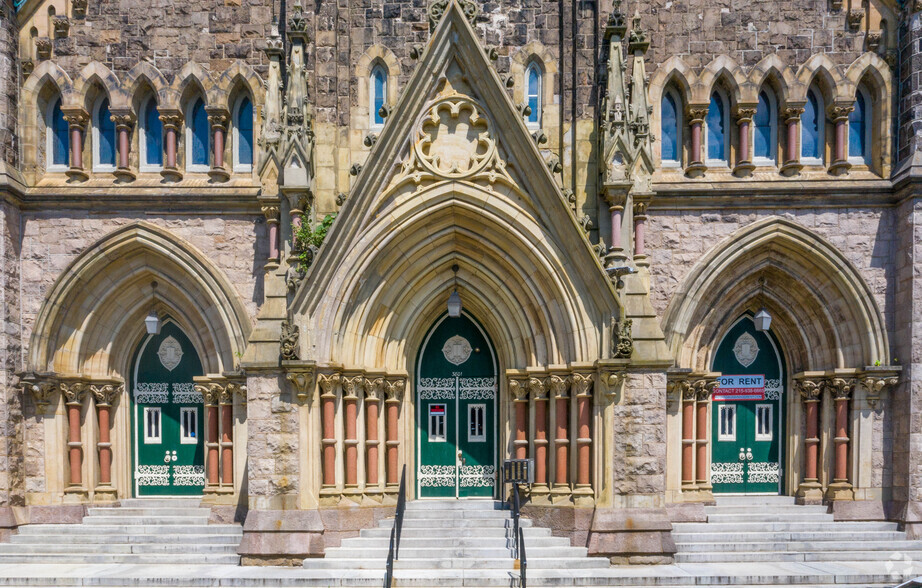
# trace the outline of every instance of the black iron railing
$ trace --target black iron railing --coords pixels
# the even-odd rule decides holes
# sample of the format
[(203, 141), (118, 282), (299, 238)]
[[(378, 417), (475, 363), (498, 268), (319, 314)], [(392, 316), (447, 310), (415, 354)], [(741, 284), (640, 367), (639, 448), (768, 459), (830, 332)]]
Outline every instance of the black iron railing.
[(406, 504), (406, 465), (404, 464), (402, 471), (399, 487), (394, 525), (390, 537), (389, 548), (386, 566), (386, 571), (384, 588), (391, 588), (393, 580), (393, 569), (394, 561), (399, 559), (399, 546)]
[(515, 563), (520, 572), (520, 580), (519, 584), (520, 588), (526, 588), (527, 584), (527, 558), (525, 546), (523, 529), (520, 523), (520, 497), (518, 489), (518, 483), (512, 483), (511, 496), (511, 505), (513, 516), (513, 548)]

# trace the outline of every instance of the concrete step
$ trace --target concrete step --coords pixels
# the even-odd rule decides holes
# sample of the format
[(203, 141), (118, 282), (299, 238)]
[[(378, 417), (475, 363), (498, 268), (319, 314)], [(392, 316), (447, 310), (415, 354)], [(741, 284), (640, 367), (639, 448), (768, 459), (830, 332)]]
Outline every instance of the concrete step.
[[(401, 537), (401, 542), (410, 539), (425, 539), (429, 538), (440, 539), (460, 537), (461, 538), (475, 538), (482, 537), (487, 538), (506, 537), (511, 535), (512, 527), (469, 527), (465, 528), (445, 527), (428, 529), (409, 527), (405, 525), (402, 530)], [(359, 537), (364, 538), (390, 538), (392, 524), (388, 526), (361, 530)], [(551, 530), (547, 528), (533, 527), (523, 527), (525, 538), (537, 537), (551, 537)]]
[(179, 534), (224, 534), (239, 535), (243, 533), (240, 525), (209, 525), (205, 524), (160, 526), (154, 525), (122, 525), (48, 524), (46, 525), (25, 525), (18, 528), (19, 535), (33, 535), (50, 534), (76, 536), (114, 534), (112, 535)]
[(431, 509), (429, 510), (420, 510), (406, 511), (404, 518), (405, 521), (423, 519), (427, 520), (438, 519), (450, 519), (454, 520), (463, 519), (497, 519), (512, 520), (512, 515), (510, 511), (494, 510), (483, 510), (479, 509), (473, 510), (465, 509), (439, 510)]
[[(172, 533), (166, 534), (130, 535), (132, 534), (116, 535), (104, 534), (79, 536), (79, 543), (83, 545), (133, 543), (148, 544), (163, 543), (180, 545), (213, 544), (223, 544), (236, 546), (240, 543), (242, 532), (237, 534), (178, 534)], [(69, 543), (74, 541), (74, 535), (17, 534), (10, 537), (10, 544), (39, 544), (46, 543), (50, 544)]]
[(749, 523), (798, 522), (834, 522), (833, 515), (822, 513), (813, 514), (809, 513), (778, 514), (770, 513), (765, 513), (760, 511), (743, 514), (707, 514), (707, 523)]
[(25, 554), (69, 554), (77, 550), (87, 551), (96, 554), (189, 554), (192, 550), (196, 554), (236, 554), (238, 544), (220, 544), (198, 543), (191, 549), (189, 545), (166, 543), (103, 543), (75, 546), (69, 543), (9, 543), (0, 545), (0, 555)]
[(830, 553), (840, 553), (841, 559), (846, 560), (853, 551), (885, 551), (889, 554), (896, 551), (917, 551), (922, 550), (922, 542), (902, 540), (892, 541), (863, 541), (814, 541), (766, 542), (684, 542), (676, 541), (676, 546), (679, 552), (775, 552), (822, 551)]
[[(399, 553), (401, 559), (423, 559), (470, 558), (481, 558), (514, 557), (511, 549), (504, 547), (499, 548), (493, 547), (488, 548), (466, 547), (443, 547), (423, 548), (406, 546), (401, 542)], [(588, 550), (584, 547), (537, 547), (529, 546), (526, 541), (526, 552), (530, 563), (533, 558), (548, 558), (563, 557), (582, 558), (588, 556)], [(326, 559), (351, 559), (355, 557), (357, 550), (352, 547), (326, 549), (325, 555)], [(360, 552), (364, 557), (382, 559), (386, 559), (388, 555), (388, 546), (362, 548)]]
[(107, 517), (117, 516), (120, 517), (140, 517), (144, 518), (159, 517), (210, 517), (210, 510), (197, 507), (182, 507), (178, 508), (168, 507), (120, 507), (116, 508), (106, 507), (92, 507), (87, 509), (87, 515), (94, 518), (102, 516)]
[(673, 523), (674, 532), (686, 533), (705, 532), (799, 532), (834, 532), (897, 531), (899, 526), (894, 522), (835, 522), (821, 523), (804, 521), (802, 522), (740, 522), (728, 523), (724, 522), (692, 523)]
[[(890, 561), (891, 552), (879, 551), (818, 551), (754, 552), (680, 552), (675, 555), (676, 563), (704, 563), (757, 562), (838, 562), (842, 561), (855, 562), (870, 561), (885, 562)], [(922, 557), (922, 550), (917, 551), (902, 551), (901, 554), (915, 561)]]
[(169, 566), (180, 565), (239, 565), (240, 557), (235, 554), (192, 554), (188, 553), (178, 554), (174, 553), (164, 554), (104, 554), (71, 552), (73, 553), (52, 553), (47, 552), (31, 554), (8, 554), (0, 553), (0, 564), (25, 563), (33, 563), (37, 561), (52, 561), (56, 564), (68, 563), (73, 564), (156, 564)]
[[(705, 544), (726, 542), (743, 543), (786, 542), (821, 542), (825, 544), (851, 540), (856, 538), (856, 532), (852, 531), (814, 532), (806, 531), (802, 532), (744, 532), (740, 533), (726, 532), (709, 533), (705, 532), (688, 533), (684, 532), (672, 532), (673, 539), (678, 544)], [(861, 539), (869, 542), (886, 541), (899, 541), (905, 539), (905, 533), (897, 531), (869, 531), (860, 533)]]
[(207, 524), (209, 519), (208, 515), (184, 516), (142, 517), (110, 515), (108, 516), (102, 516), (84, 517), (83, 525), (174, 525), (180, 526), (191, 525), (202, 525)]
[[(441, 518), (419, 519), (404, 518), (402, 529), (419, 529), (450, 528), (454, 529), (463, 528), (511, 528), (513, 524), (511, 519), (502, 519), (490, 518), (482, 519), (450, 518)], [(384, 528), (392, 527), (394, 523), (394, 519), (385, 519), (379, 522), (379, 527)], [(532, 522), (528, 519), (520, 519), (520, 524), (523, 528), (532, 526)]]
[(433, 510), (506, 510), (508, 513), (508, 506), (503, 502), (491, 500), (428, 500), (427, 499), (410, 501), (406, 503), (406, 511)]
[(719, 506), (732, 506), (736, 505), (751, 506), (795, 505), (795, 498), (790, 496), (768, 495), (761, 496), (755, 495), (731, 495), (715, 494), (715, 503)]
[[(410, 538), (401, 536), (400, 549), (417, 547), (448, 548), (481, 547), (486, 548), (505, 548), (511, 545), (511, 536), (480, 537), (430, 537)], [(357, 549), (389, 547), (389, 535), (375, 538), (363, 537), (346, 538), (342, 540), (341, 546)], [(527, 549), (551, 547), (560, 548), (570, 547), (570, 539), (561, 537), (529, 536), (526, 541)]]
[[(455, 569), (514, 570), (514, 562), (512, 558), (411, 558), (402, 556), (395, 564), (395, 570), (438, 570)], [(608, 558), (591, 558), (585, 557), (569, 558), (565, 557), (545, 558), (528, 558), (528, 570), (545, 569), (564, 569), (568, 570), (587, 569), (608, 569), (610, 565)], [(309, 559), (304, 562), (304, 567), (314, 570), (385, 570), (386, 558), (366, 559), (330, 558), (326, 557), (322, 559)]]
[(733, 505), (705, 506), (704, 511), (708, 514), (724, 514), (728, 515), (737, 514), (750, 515), (755, 511), (759, 514), (788, 515), (813, 514), (828, 514), (828, 507), (821, 505), (806, 505), (785, 504), (781, 505), (774, 505), (753, 507), (753, 505)]
[(201, 497), (193, 497), (189, 498), (132, 498), (119, 500), (120, 507), (129, 508), (192, 508), (201, 507)]

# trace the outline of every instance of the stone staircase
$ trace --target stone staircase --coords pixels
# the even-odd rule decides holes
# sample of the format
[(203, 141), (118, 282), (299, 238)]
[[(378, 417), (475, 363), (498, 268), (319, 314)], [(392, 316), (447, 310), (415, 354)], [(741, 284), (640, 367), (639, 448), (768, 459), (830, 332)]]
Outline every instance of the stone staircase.
[[(707, 523), (674, 523), (673, 536), (678, 550), (675, 559), (677, 564), (748, 564), (762, 562), (780, 565), (790, 562), (813, 564), (819, 569), (847, 562), (878, 574), (898, 574), (907, 562), (922, 562), (922, 541), (909, 541), (895, 522), (835, 522), (825, 506), (798, 506), (792, 497), (772, 496), (718, 496), (716, 506), (706, 507)], [(829, 578), (823, 582), (831, 585), (840, 583)]]
[(0, 564), (47, 562), (58, 564), (189, 564), (194, 565), (239, 564), (240, 559), (236, 552), (242, 536), (242, 527), (236, 524), (208, 524), (210, 509), (200, 505), (201, 499), (122, 499), (120, 507), (90, 508), (81, 524), (39, 524), (22, 526), (8, 543), (0, 543)]
[[(395, 562), (395, 578), (418, 578), (423, 575), (439, 586), (461, 585), (508, 586), (518, 575), (513, 558), (513, 522), (511, 512), (499, 501), (412, 501), (407, 504), (399, 552), (400, 559)], [(529, 519), (521, 518), (525, 538), (529, 577), (544, 576), (553, 571), (564, 571), (576, 577), (589, 577), (610, 565), (608, 558), (588, 557), (586, 547), (572, 547), (568, 538), (552, 537), (550, 529), (535, 527)], [(385, 570), (390, 534), (395, 520), (387, 519), (380, 522), (379, 527), (363, 530), (359, 537), (344, 539), (340, 547), (327, 549), (325, 558), (304, 560), (304, 568), (315, 570)], [(477, 584), (470, 583), (475, 576)]]

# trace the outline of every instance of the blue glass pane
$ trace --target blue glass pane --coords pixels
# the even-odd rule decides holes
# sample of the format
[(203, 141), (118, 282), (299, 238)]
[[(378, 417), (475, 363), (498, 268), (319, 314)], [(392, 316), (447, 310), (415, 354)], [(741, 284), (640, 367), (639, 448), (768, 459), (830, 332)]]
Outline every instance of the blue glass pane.
[(678, 161), (678, 155), (679, 151), (678, 142), (678, 129), (677, 108), (672, 95), (667, 93), (663, 98), (661, 107), (662, 113), (662, 145), (661, 152), (663, 161)]
[(193, 106), (192, 111), (191, 129), (192, 133), (191, 158), (193, 165), (208, 165), (209, 161), (209, 125), (203, 102), (199, 98)]
[(848, 141), (850, 157), (866, 157), (866, 106), (864, 96), (862, 92), (858, 92), (853, 111), (849, 114), (849, 136)]
[(725, 145), (726, 130), (725, 126), (724, 105), (723, 101), (718, 94), (714, 94), (711, 99), (707, 116), (707, 158), (713, 160), (726, 160)]
[(238, 149), (238, 163), (245, 165), (252, 165), (253, 161), (253, 109), (251, 101), (244, 97), (239, 108), (237, 125), (239, 142)]
[(103, 165), (115, 165), (116, 150), (115, 131), (115, 124), (111, 118), (108, 99), (104, 99), (97, 112), (97, 123), (99, 141), (98, 152), (99, 159), (98, 164)]
[(386, 76), (382, 70), (378, 67), (373, 73), (374, 94), (373, 107), (373, 111), (374, 123), (380, 125), (384, 125), (384, 118), (379, 114), (381, 107), (385, 104), (386, 84)]
[(536, 68), (533, 67), (528, 70), (528, 104), (531, 109), (531, 112), (528, 117), (528, 122), (534, 123), (538, 123), (540, 117), (539, 106), (540, 84), (540, 75)]
[(760, 94), (759, 101), (755, 116), (753, 120), (754, 126), (754, 157), (770, 158), (772, 155), (771, 142), (772, 119), (771, 104), (767, 96), (764, 92)]
[(801, 118), (802, 131), (801, 144), (801, 157), (820, 158), (819, 131), (819, 120), (818, 116), (819, 104), (815, 92), (811, 91), (808, 96), (808, 100), (805, 106), (804, 112)]
[(150, 100), (146, 109), (144, 122), (145, 126), (145, 135), (146, 165), (162, 165), (163, 159), (162, 136), (162, 124), (159, 118), (159, 112), (154, 101)]
[(64, 118), (61, 108), (61, 99), (57, 98), (52, 110), (51, 131), (52, 129), (52, 152), (51, 156), (53, 165), (67, 165), (69, 149), (68, 125)]

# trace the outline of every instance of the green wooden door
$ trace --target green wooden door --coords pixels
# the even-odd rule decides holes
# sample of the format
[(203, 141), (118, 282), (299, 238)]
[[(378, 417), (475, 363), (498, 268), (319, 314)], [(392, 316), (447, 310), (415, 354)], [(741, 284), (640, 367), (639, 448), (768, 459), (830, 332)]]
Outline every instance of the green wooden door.
[(417, 495), (421, 498), (456, 497), (465, 498), (494, 496), (496, 483), (496, 415), (497, 369), (492, 347), (486, 336), (476, 323), (466, 315), (456, 318), (444, 317), (431, 330), (421, 349), (417, 377)]
[[(733, 399), (720, 400), (720, 386), (715, 391), (715, 399), (712, 404), (712, 427), (711, 482), (715, 493), (763, 493), (777, 494), (781, 492), (783, 481), (784, 388), (785, 376), (784, 363), (776, 341), (771, 334), (757, 331), (751, 317), (745, 316), (731, 328), (718, 347), (712, 369), (725, 375), (764, 377), (764, 398), (747, 400)], [(737, 378), (737, 381), (750, 382), (752, 378)]]
[(133, 401), (132, 424), (135, 448), (134, 457), (135, 496), (160, 496), (201, 495), (204, 485), (204, 412), (202, 395), (193, 389), (193, 377), (203, 375), (202, 364), (188, 337), (171, 321), (165, 320), (159, 335), (148, 335), (137, 351), (131, 383)]

